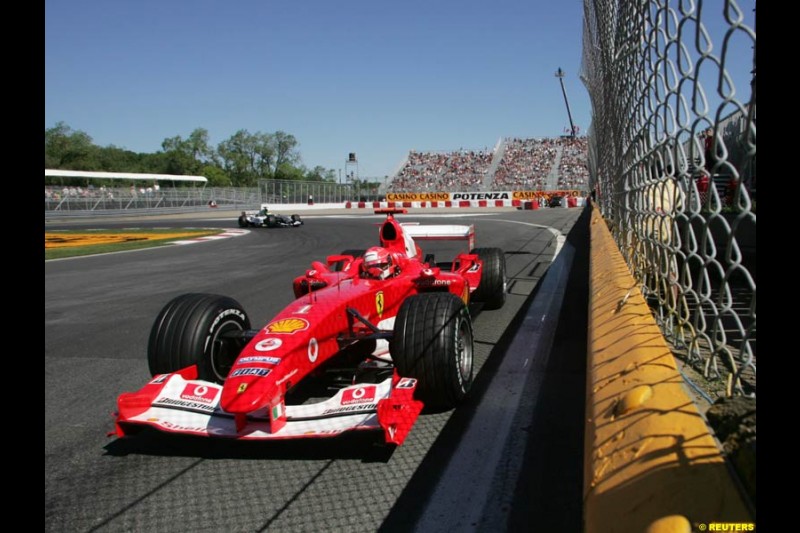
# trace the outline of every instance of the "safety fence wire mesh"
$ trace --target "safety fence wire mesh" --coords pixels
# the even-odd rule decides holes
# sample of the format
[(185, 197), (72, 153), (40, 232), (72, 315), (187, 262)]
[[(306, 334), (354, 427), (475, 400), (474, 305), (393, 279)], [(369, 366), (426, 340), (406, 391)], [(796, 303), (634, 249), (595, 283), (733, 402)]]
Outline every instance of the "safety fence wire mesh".
[(706, 386), (728, 396), (743, 394), (756, 396), (756, 348), (756, 60), (755, 1), (749, 1), (585, 0), (581, 77), (592, 103), (589, 157), (591, 192), (669, 343), (705, 378)]

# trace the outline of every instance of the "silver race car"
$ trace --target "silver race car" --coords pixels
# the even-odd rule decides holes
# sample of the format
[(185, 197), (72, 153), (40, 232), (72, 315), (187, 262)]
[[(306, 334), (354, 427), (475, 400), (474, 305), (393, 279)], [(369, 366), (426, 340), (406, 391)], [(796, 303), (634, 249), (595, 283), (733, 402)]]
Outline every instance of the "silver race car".
[(243, 211), (238, 219), (238, 225), (243, 228), (248, 227), (264, 227), (273, 228), (296, 227), (304, 224), (299, 214), (287, 215), (277, 214), (269, 212), (268, 204), (262, 204), (260, 210), (256, 211)]

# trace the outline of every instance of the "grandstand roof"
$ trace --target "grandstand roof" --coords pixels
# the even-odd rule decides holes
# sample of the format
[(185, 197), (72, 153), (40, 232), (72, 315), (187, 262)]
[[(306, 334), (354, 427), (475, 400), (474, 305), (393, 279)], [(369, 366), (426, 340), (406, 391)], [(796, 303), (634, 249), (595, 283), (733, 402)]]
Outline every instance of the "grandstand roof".
[(45, 169), (45, 177), (87, 178), (117, 179), (124, 180), (141, 180), (168, 181), (182, 181), (203, 183), (207, 183), (208, 179), (202, 176), (180, 175), (160, 174), (138, 173), (101, 172), (89, 171), (63, 170), (53, 169)]

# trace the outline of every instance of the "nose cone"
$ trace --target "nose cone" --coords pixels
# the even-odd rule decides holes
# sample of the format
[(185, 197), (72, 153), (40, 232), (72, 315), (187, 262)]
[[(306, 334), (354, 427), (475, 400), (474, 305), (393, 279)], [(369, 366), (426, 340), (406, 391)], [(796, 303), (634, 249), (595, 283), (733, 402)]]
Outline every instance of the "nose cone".
[(220, 403), (223, 410), (229, 413), (250, 413), (267, 406), (275, 388), (274, 381), (268, 378), (271, 370), (264, 368), (251, 369), (249, 374), (234, 375), (236, 370), (231, 373), (224, 383)]

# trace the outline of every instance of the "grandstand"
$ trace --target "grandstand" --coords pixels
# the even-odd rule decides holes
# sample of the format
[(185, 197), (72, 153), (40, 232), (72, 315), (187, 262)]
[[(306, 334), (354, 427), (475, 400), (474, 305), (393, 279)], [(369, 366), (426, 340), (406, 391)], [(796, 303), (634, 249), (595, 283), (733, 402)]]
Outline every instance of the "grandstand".
[(388, 183), (386, 190), (393, 193), (410, 192), (506, 190), (554, 190), (571, 189), (588, 190), (588, 142), (586, 137), (571, 138), (560, 137), (556, 138), (501, 138), (492, 150), (464, 150), (437, 152), (423, 152), (411, 151)]
[(450, 190), (463, 190), (467, 191), (478, 190), (482, 188), (486, 174), (492, 162), (493, 151), (484, 150), (459, 150), (451, 152), (422, 152), (410, 151), (405, 165), (394, 175), (389, 188), (392, 192), (412, 192)]

